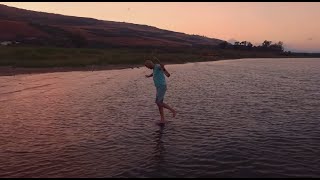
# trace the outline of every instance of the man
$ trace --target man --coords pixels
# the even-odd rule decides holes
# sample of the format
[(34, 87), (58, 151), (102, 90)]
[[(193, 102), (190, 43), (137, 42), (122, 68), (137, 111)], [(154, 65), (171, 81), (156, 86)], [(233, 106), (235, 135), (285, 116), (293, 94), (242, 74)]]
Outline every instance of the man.
[(161, 118), (160, 122), (161, 124), (165, 123), (163, 108), (169, 109), (173, 114), (173, 117), (175, 117), (177, 112), (168, 105), (163, 102), (164, 98), (167, 88), (165, 76), (170, 77), (170, 73), (165, 69), (164, 65), (159, 62), (158, 64), (154, 64), (151, 60), (147, 60), (146, 62), (145, 60), (145, 66), (150, 69), (153, 69), (153, 73), (145, 76), (148, 78), (153, 76), (153, 78), (157, 93), (156, 94), (156, 101), (155, 101), (159, 109), (160, 114)]

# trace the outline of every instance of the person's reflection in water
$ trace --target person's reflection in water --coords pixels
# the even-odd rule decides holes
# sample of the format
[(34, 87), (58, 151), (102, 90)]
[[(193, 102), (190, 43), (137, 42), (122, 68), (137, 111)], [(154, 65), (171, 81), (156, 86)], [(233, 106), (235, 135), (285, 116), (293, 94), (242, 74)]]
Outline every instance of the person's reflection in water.
[(155, 133), (155, 140), (156, 144), (154, 153), (155, 171), (153, 174), (153, 176), (161, 177), (161, 172), (164, 172), (165, 164), (165, 150), (164, 143), (162, 138), (164, 133), (165, 125), (160, 125), (160, 127)]
[(163, 153), (164, 149), (163, 143), (162, 139), (163, 133), (165, 126), (166, 125), (160, 125), (160, 129), (156, 131), (156, 155), (159, 154), (157, 155), (162, 155), (164, 152)]

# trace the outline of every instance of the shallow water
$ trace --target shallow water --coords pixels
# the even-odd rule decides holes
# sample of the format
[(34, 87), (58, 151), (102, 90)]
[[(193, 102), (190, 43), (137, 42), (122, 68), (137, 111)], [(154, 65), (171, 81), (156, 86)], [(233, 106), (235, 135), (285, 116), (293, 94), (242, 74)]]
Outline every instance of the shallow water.
[(155, 102), (155, 89), (151, 78), (147, 79), (143, 75), (150, 74), (150, 70), (142, 68), (120, 70), (85, 72), (67, 72), (27, 75), (7, 76), (0, 77), (0, 177), (320, 177), (320, 59), (247, 59), (240, 60), (209, 62), (166, 66), (172, 75), (168, 80), (168, 90), (164, 101), (178, 110), (177, 116), (174, 120), (169, 112), (165, 111), (166, 119), (170, 122), (162, 128), (155, 124), (160, 118)]

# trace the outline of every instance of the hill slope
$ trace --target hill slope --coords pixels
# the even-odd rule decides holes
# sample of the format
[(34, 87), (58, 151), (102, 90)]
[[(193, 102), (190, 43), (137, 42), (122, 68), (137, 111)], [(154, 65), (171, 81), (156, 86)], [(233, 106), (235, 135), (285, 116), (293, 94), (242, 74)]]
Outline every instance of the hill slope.
[(43, 45), (47, 45), (61, 47), (136, 47), (180, 47), (215, 46), (223, 41), (221, 40), (195, 35), (190, 35), (182, 33), (165, 30), (145, 25), (140, 25), (129, 23), (106, 21), (89, 18), (68, 16), (56, 14), (32, 11), (1, 5), (0, 6), (0, 41), (17, 41), (24, 44)]

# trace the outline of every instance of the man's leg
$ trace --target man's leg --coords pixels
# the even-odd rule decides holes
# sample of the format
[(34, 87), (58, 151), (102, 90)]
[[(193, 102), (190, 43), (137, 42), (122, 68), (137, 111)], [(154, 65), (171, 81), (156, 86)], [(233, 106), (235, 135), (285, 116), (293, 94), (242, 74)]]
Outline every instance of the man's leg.
[(162, 122), (166, 121), (164, 119), (164, 114), (163, 107), (162, 103), (157, 103), (159, 110), (161, 118), (160, 122), (161, 121)]
[(161, 117), (161, 121), (164, 122), (164, 113), (163, 108), (167, 108), (168, 109), (173, 113), (173, 117), (175, 117), (176, 113), (176, 111), (169, 106), (167, 104), (163, 103), (164, 98), (167, 88), (166, 86), (159, 86), (161, 87), (157, 87), (157, 91), (156, 102), (158, 106)]
[(173, 117), (177, 116), (176, 115), (176, 111), (173, 109), (168, 105), (164, 103), (162, 103), (163, 107), (170, 110), (173, 114)]

